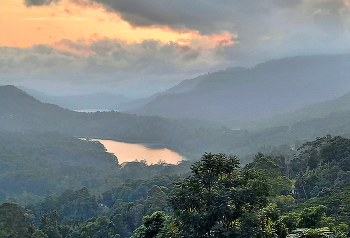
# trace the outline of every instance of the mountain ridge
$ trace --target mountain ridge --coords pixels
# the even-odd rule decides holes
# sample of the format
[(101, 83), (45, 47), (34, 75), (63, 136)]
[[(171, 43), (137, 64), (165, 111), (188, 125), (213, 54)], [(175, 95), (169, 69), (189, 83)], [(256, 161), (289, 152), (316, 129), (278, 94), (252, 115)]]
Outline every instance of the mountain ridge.
[(45, 93), (24, 87), (17, 87), (24, 91), (28, 94), (45, 103), (49, 103), (57, 105), (63, 108), (66, 108), (72, 110), (95, 109), (117, 109), (116, 105), (121, 104), (125, 104), (133, 100), (122, 95), (118, 94), (118, 95), (108, 92), (101, 92), (89, 94), (77, 95), (55, 96), (49, 95)]
[(171, 118), (190, 118), (225, 121), (231, 120), (252, 121), (270, 117), (292, 111), (306, 105), (334, 98), (345, 93), (350, 90), (350, 55), (324, 55), (322, 56), (301, 56), (269, 61), (258, 65), (253, 68), (234, 71), (226, 70), (209, 74), (201, 80), (190, 90), (160, 95), (141, 108), (131, 111), (139, 115), (156, 115)]
[(341, 113), (345, 112), (350, 111), (350, 91), (345, 94), (341, 96), (334, 99), (324, 101), (313, 104), (308, 105), (294, 111), (285, 114), (281, 114), (260, 122), (257, 122), (257, 124), (250, 129), (262, 128), (274, 126), (287, 125), (289, 126), (300, 121), (305, 121), (314, 119), (327, 117), (334, 113)]

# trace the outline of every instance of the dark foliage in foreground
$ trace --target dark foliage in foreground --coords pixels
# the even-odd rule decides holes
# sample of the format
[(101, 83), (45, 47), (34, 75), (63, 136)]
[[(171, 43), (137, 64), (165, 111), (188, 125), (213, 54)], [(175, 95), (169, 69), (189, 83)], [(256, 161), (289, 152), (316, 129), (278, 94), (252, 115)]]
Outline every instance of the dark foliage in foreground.
[[(150, 172), (148, 178), (125, 181), (114, 188), (99, 195), (94, 195), (86, 187), (76, 190), (68, 190), (58, 196), (47, 192), (43, 201), (24, 208), (15, 203), (6, 202), (0, 205), (0, 237), (102, 237), (106, 238), (125, 237), (142, 238), (155, 237), (159, 238), (202, 237), (285, 237), (297, 229), (296, 237), (323, 237), (327, 234), (338, 238), (347, 236), (350, 219), (349, 191), (347, 159), (349, 154), (350, 140), (344, 138), (327, 136), (305, 144), (299, 149), (293, 160), (289, 162), (281, 157), (276, 157), (259, 153), (255, 157), (253, 162), (241, 168), (237, 158), (223, 154), (205, 153), (201, 159), (192, 165), (190, 175), (186, 177), (176, 176), (155, 176)], [(139, 171), (150, 171), (150, 166), (138, 166)], [(321, 188), (317, 194), (315, 186)], [(293, 179), (296, 187), (292, 190)], [(171, 171), (182, 171), (175, 169), (178, 165)], [(289, 178), (285, 175), (294, 175)]]

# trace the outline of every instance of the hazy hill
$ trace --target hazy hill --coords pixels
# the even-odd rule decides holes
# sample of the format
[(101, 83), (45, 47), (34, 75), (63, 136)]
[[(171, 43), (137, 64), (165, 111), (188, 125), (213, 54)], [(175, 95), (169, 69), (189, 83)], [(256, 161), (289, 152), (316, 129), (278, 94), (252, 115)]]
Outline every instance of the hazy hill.
[[(170, 93), (161, 95), (141, 108), (132, 112), (142, 115), (157, 115), (170, 118), (199, 118), (213, 120), (231, 120), (250, 121), (265, 118), (292, 111), (309, 104), (331, 99), (343, 94), (350, 90), (350, 55), (329, 55), (327, 56), (308, 56), (288, 58), (266, 62), (249, 69), (242, 68), (235, 70), (230, 69), (206, 75), (200, 80), (197, 78), (185, 81), (169, 91)], [(189, 83), (188, 90), (182, 88)], [(181, 86), (182, 90), (175, 90)]]
[(180, 141), (184, 138), (192, 125), (200, 126), (204, 124), (199, 122), (194, 123), (190, 122), (177, 122), (155, 116), (140, 116), (117, 112), (104, 112), (88, 113), (71, 111), (52, 104), (43, 103), (19, 89), (13, 86), (0, 86), (0, 130), (13, 131), (21, 132), (22, 131), (57, 131), (80, 137), (111, 139), (126, 141), (152, 143), (162, 143), (169, 147), (171, 141)]
[(340, 97), (334, 99), (321, 102), (309, 105), (296, 110), (289, 113), (278, 115), (272, 118), (258, 122), (255, 126), (251, 127), (256, 129), (260, 128), (280, 126), (285, 125), (290, 126), (301, 121), (308, 121), (308, 120), (324, 118), (336, 113), (349, 112), (350, 110), (350, 91), (344, 95)]
[(114, 104), (107, 109), (113, 110), (124, 111), (128, 111), (136, 109), (142, 107), (148, 103), (153, 100), (158, 96), (162, 94), (161, 93), (157, 93), (157, 94), (152, 95), (149, 97), (133, 100), (121, 103)]
[(135, 100), (129, 101), (125, 103), (121, 103), (113, 105), (114, 106), (109, 108), (112, 109), (118, 109), (124, 111), (131, 111), (140, 108), (144, 106), (155, 99), (159, 96), (170, 94), (188, 92), (192, 90), (203, 80), (209, 76), (207, 75), (201, 75), (193, 79), (188, 79), (181, 82), (177, 85), (163, 92), (160, 92), (152, 95), (148, 97)]
[(166, 119), (156, 116), (139, 116), (116, 112), (80, 113), (61, 108), (55, 105), (42, 103), (19, 89), (12, 86), (0, 87), (0, 111), (0, 130), (14, 131), (27, 133), (27, 131), (55, 131), (80, 137), (90, 138), (113, 139), (118, 141), (131, 142), (159, 143), (168, 148), (186, 155), (188, 159), (197, 158), (206, 151), (210, 151), (214, 153), (223, 152), (240, 156), (255, 153), (263, 148), (270, 148), (286, 144), (290, 146), (294, 145), (296, 141), (308, 140), (328, 134), (337, 135), (342, 135), (350, 133), (350, 111), (335, 113), (320, 118), (301, 121), (285, 126), (277, 126), (258, 131), (236, 130), (226, 127), (211, 127), (204, 122), (197, 120), (174, 120)]
[(13, 131), (30, 130), (57, 130), (61, 127), (62, 121), (74, 115), (74, 112), (61, 108), (56, 105), (41, 102), (23, 91), (10, 85), (0, 87), (0, 130), (9, 130)]
[(107, 92), (93, 93), (95, 94), (78, 95), (56, 96), (48, 95), (42, 92), (22, 87), (19, 88), (42, 102), (55, 104), (55, 105), (72, 110), (95, 109), (119, 109), (115, 106), (119, 104), (124, 104), (133, 100), (121, 95), (117, 95)]

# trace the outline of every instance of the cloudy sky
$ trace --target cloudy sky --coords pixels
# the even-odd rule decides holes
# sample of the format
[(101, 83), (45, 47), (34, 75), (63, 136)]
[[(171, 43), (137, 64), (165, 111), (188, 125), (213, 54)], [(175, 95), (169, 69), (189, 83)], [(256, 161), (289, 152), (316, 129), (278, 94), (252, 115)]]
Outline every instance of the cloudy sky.
[(11, 84), (29, 87), (44, 91), (50, 94), (67, 94), (100, 91), (108, 91), (136, 97), (142, 97), (158, 91), (162, 91), (188, 78), (233, 66), (243, 66), (250, 67), (267, 60), (298, 55), (329, 54), (350, 53), (350, 0), (119, 0), (0, 0), (0, 84)]

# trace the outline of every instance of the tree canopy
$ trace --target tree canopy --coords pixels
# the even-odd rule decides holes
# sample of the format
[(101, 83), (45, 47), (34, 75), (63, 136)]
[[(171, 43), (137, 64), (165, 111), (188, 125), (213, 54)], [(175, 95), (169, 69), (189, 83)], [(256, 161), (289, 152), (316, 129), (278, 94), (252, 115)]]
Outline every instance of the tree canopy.
[(251, 213), (255, 213), (267, 205), (270, 187), (264, 178), (257, 171), (250, 169), (239, 169), (239, 162), (236, 157), (217, 154), (206, 153), (202, 157), (202, 159), (194, 164), (192, 168), (192, 175), (179, 183), (171, 200), (173, 205), (175, 218), (178, 219), (180, 228), (184, 237), (231, 237), (245, 232), (245, 226), (250, 226)]

